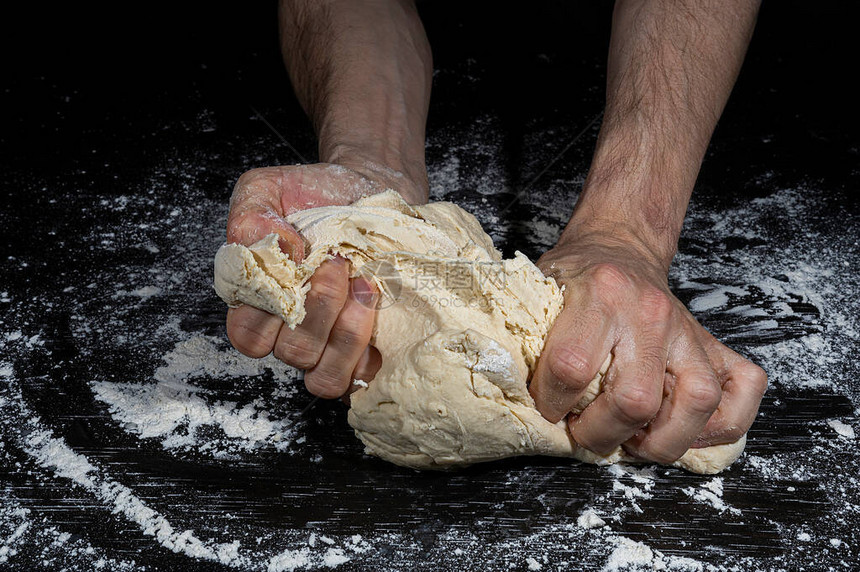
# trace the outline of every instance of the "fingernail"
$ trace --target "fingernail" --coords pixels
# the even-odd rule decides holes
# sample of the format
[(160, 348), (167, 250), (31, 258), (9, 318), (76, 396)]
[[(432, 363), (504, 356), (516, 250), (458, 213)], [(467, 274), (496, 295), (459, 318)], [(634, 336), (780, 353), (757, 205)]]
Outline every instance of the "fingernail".
[(287, 240), (281, 237), (278, 242), (279, 242), (279, 246), (281, 251), (285, 254), (292, 260), (294, 260), (296, 254), (293, 245)]
[(288, 256), (288, 258), (296, 263), (300, 263), (304, 258), (304, 244), (297, 244), (281, 235), (278, 242), (281, 251)]
[(378, 293), (374, 290), (372, 285), (366, 280), (362, 278), (355, 278), (351, 284), (351, 293), (353, 298), (358, 302), (365, 306), (371, 306), (375, 307), (376, 301), (378, 297)]

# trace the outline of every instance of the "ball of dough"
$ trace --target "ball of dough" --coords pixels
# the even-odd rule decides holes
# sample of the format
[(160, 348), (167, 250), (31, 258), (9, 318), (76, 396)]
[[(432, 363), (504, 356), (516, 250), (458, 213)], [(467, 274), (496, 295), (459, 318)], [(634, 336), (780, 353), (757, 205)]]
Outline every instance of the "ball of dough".
[[(337, 254), (351, 260), (353, 277), (360, 274), (375, 281), (382, 295), (371, 342), (382, 354), (383, 364), (373, 381), (352, 394), (348, 420), (369, 453), (399, 465), (421, 469), (445, 469), (520, 455), (552, 455), (601, 464), (632, 460), (620, 448), (604, 457), (576, 446), (563, 421), (550, 424), (537, 410), (527, 388), (548, 331), (564, 305), (561, 289), (521, 253), (504, 260), (473, 215), (447, 201), (411, 207), (396, 193), (389, 191), (363, 198), (348, 206), (331, 206), (298, 211), (286, 219), (307, 241), (305, 261), (298, 265), (281, 252), (274, 234), (249, 247), (231, 243), (220, 247), (215, 260), (215, 289), (227, 305), (249, 304), (281, 317), (292, 329), (304, 319), (304, 302), (313, 272), (325, 260)], [(698, 473), (717, 473), (739, 458), (745, 443), (744, 437), (736, 443), (691, 450), (673, 464)], [(599, 394), (610, 360), (609, 356), (590, 385), (583, 406)]]

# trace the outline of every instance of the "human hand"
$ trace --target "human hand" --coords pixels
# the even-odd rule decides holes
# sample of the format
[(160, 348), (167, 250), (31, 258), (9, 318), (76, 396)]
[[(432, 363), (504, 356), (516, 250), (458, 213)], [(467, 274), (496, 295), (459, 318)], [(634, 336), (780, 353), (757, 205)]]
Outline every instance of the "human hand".
[(610, 352), (614, 358), (605, 378), (604, 391), (578, 415), (568, 415), (569, 430), (579, 446), (605, 456), (620, 445), (635, 457), (667, 464), (680, 458), (688, 448), (735, 442), (750, 428), (767, 384), (765, 371), (714, 339), (668, 289), (666, 265), (637, 242), (604, 232), (564, 238), (538, 261), (539, 268), (565, 286), (565, 307), (551, 329), (529, 388), (537, 407), (548, 420), (556, 422), (570, 413)]
[[(278, 317), (247, 305), (227, 310), (227, 334), (233, 346), (243, 354), (257, 358), (273, 353), (279, 359), (292, 366), (306, 370), (305, 385), (312, 394), (326, 398), (340, 397), (350, 390), (354, 379), (371, 380), (381, 365), (381, 355), (370, 343), (378, 294), (374, 284), (360, 277), (349, 279), (350, 265), (347, 260), (337, 257), (323, 263), (312, 276), (305, 303), (306, 317), (293, 331)], [(338, 165), (324, 164), (271, 167), (249, 170), (239, 178), (231, 198), (227, 229), (227, 242), (249, 246), (272, 233), (279, 234), (281, 250), (297, 263), (304, 259), (304, 240), (285, 220), (285, 216), (297, 211), (321, 206), (350, 204), (363, 195), (373, 194), (391, 187), (390, 172), (379, 171), (378, 177)]]

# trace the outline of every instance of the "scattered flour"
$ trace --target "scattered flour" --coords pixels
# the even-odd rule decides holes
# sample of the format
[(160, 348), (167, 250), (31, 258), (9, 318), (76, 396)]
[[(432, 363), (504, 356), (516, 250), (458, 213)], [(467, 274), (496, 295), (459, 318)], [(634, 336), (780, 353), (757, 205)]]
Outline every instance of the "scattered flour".
[(732, 514), (737, 515), (742, 514), (739, 509), (729, 506), (723, 499), (723, 480), (720, 476), (702, 484), (700, 488), (687, 487), (682, 489), (682, 491), (696, 501), (710, 506), (721, 513), (728, 511)]
[(828, 425), (842, 437), (849, 440), (853, 440), (856, 439), (856, 435), (855, 431), (852, 426), (845, 423), (837, 419), (831, 419), (827, 421)]
[(129, 294), (139, 297), (143, 299), (147, 299), (158, 295), (162, 293), (162, 289), (156, 286), (146, 286), (135, 289), (129, 292)]
[[(95, 397), (107, 405), (114, 419), (142, 438), (159, 438), (164, 448), (208, 453), (217, 458), (223, 458), (239, 450), (250, 451), (266, 446), (282, 451), (288, 449), (295, 432), (294, 424), (287, 416), (273, 419), (270, 412), (254, 403), (240, 405), (235, 402), (205, 399), (211, 391), (190, 382), (194, 377), (215, 376), (221, 379), (260, 374), (267, 368), (291, 383), (295, 378), (295, 370), (270, 357), (260, 361), (248, 358), (231, 349), (220, 349), (216, 340), (202, 336), (195, 336), (177, 344), (174, 350), (164, 356), (165, 365), (156, 370), (153, 383), (120, 383), (101, 381), (91, 382)], [(207, 427), (216, 427), (224, 434), (223, 440), (201, 437), (201, 430)], [(295, 393), (294, 385), (287, 385), (288, 393)]]
[(592, 509), (587, 510), (582, 512), (578, 518), (577, 523), (580, 528), (586, 529), (590, 529), (602, 527), (606, 525), (605, 521)]
[(611, 540), (615, 547), (608, 560), (602, 570), (606, 572), (628, 569), (631, 567), (654, 567), (655, 552), (649, 547), (642, 543), (634, 541), (625, 537), (618, 537)]

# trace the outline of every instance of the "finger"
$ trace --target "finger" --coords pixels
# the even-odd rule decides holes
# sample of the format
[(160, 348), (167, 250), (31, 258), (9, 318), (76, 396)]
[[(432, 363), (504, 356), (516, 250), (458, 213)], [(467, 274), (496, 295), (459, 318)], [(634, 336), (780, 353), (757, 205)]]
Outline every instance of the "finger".
[(282, 319), (250, 306), (243, 305), (236, 308), (229, 308), (227, 315), (227, 334), (233, 346), (244, 355), (255, 358), (261, 358), (271, 353), (283, 324)]
[(350, 404), (350, 395), (365, 385), (356, 382), (358, 381), (369, 383), (375, 376), (381, 367), (382, 363), (382, 358), (380, 353), (375, 347), (368, 345), (362, 354), (352, 375), (353, 381), (350, 385), (347, 392), (343, 397), (343, 401), (348, 405)]
[[(353, 380), (360, 380), (366, 383), (371, 382), (381, 367), (382, 363), (382, 357), (378, 349), (372, 346), (368, 345), (362, 354), (353, 372), (352, 376)], [(361, 385), (351, 384), (350, 393), (358, 389)]]
[(611, 350), (613, 341), (609, 336), (610, 323), (602, 306), (596, 303), (583, 310), (578, 310), (576, 301), (571, 301), (569, 308), (561, 313), (552, 327), (529, 387), (537, 408), (545, 418), (554, 423), (561, 419), (578, 404), (579, 400), (594, 378)]
[(704, 342), (705, 350), (716, 370), (718, 381), (722, 387), (722, 400), (693, 446), (702, 447), (736, 441), (748, 431), (756, 417), (761, 400), (767, 388), (767, 375), (763, 369), (722, 344), (703, 328), (699, 338)]
[(281, 200), (282, 189), (280, 182), (284, 177), (277, 168), (254, 169), (242, 175), (236, 185), (231, 199), (227, 225), (227, 242), (249, 246), (272, 233), (278, 234), (281, 250), (297, 263), (304, 259), (304, 241), (294, 228), (286, 222), (282, 215), (283, 211)]
[(336, 398), (346, 393), (353, 381), (353, 374), (371, 338), (375, 313), (375, 302), (378, 298), (378, 294), (371, 283), (358, 277), (332, 329), (322, 354), (316, 366), (306, 372), (305, 381), (307, 389), (315, 395), (325, 398)]
[(282, 328), (274, 348), (274, 356), (288, 364), (301, 369), (310, 369), (316, 365), (322, 354), (333, 326), (347, 299), (349, 263), (346, 259), (336, 257), (322, 263), (310, 279), (311, 287), (305, 299), (305, 316), (301, 323), (293, 330)]
[(604, 383), (604, 391), (577, 417), (571, 417), (569, 424), (572, 436), (582, 446), (595, 453), (605, 455), (629, 439), (640, 429), (654, 418), (659, 410), (663, 395), (663, 384), (668, 355), (668, 338), (674, 308), (670, 299), (661, 293), (642, 297), (639, 303), (639, 319), (637, 323), (629, 327), (624, 339), (617, 344), (613, 352), (614, 358)]
[(658, 414), (649, 425), (624, 444), (625, 450), (637, 457), (665, 464), (673, 462), (682, 456), (698, 437), (720, 402), (722, 390), (705, 351), (691, 333), (690, 337), (674, 344), (669, 354), (669, 364), (664, 381), (664, 397)]

